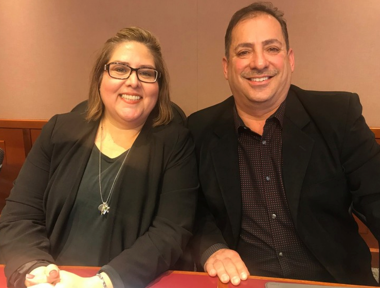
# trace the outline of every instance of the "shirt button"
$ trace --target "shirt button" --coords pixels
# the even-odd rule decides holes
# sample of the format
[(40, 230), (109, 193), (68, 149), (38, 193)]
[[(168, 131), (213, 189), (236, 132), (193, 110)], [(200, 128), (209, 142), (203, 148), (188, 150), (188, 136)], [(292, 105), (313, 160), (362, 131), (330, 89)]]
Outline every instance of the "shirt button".
[(272, 214), (271, 216), (273, 220), (274, 219), (277, 217), (276, 214)]
[(265, 177), (266, 181), (270, 181), (270, 177), (268, 176)]
[(280, 252), (277, 254), (281, 257), (284, 255), (282, 254), (284, 253)]
[(263, 140), (262, 143), (264, 145), (266, 145), (267, 141), (266, 143), (266, 140)]

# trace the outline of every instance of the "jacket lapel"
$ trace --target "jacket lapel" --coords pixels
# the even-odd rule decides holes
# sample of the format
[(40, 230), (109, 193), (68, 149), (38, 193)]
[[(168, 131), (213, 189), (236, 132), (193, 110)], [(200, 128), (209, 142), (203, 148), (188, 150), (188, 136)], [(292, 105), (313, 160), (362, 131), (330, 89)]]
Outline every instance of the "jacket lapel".
[(231, 108), (226, 110), (223, 123), (214, 130), (216, 137), (216, 144), (212, 152), (212, 158), (219, 187), (220, 187), (222, 195), (232, 227), (234, 239), (238, 239), (240, 229), (241, 215), (241, 203), (240, 180), (240, 175), (239, 170), (237, 140), (234, 126), (233, 113), (233, 105)]
[[(297, 214), (300, 196), (304, 178), (311, 155), (314, 144), (314, 140), (306, 134), (303, 130), (310, 122), (310, 118), (297, 96), (295, 92), (291, 89), (287, 98), (283, 129), (283, 180), (288, 203), (295, 225), (297, 225)], [(235, 240), (238, 237), (241, 223), (241, 195), (240, 178), (237, 148), (237, 140), (234, 125), (232, 105), (230, 110), (228, 108), (222, 118), (224, 119), (218, 127), (214, 131), (216, 138), (216, 144), (212, 152), (212, 156), (217, 179), (232, 227)]]
[(283, 160), (283, 180), (288, 203), (292, 217), (297, 228), (297, 215), (302, 185), (311, 155), (314, 144), (314, 140), (307, 135), (302, 129), (310, 122), (310, 118), (294, 91), (290, 90), (287, 99), (283, 130), (283, 146), (282, 150)]

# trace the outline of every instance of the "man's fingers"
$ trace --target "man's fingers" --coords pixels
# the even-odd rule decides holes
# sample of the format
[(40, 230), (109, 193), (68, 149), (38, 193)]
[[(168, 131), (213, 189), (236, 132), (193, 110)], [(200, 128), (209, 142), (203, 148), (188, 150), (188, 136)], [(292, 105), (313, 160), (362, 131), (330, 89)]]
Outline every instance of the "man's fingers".
[(215, 260), (214, 263), (214, 267), (216, 271), (217, 275), (221, 282), (226, 283), (228, 283), (230, 280), (230, 276), (226, 268), (227, 263), (226, 259), (222, 259), (224, 260)]
[(248, 278), (249, 272), (246, 266), (242, 260), (237, 252), (229, 249), (220, 249), (210, 256), (205, 265), (205, 271), (211, 276), (217, 275), (221, 282), (226, 283), (230, 282), (234, 285), (240, 285), (241, 280), (245, 280)]
[(207, 261), (204, 267), (204, 270), (210, 275), (208, 276), (215, 277), (217, 274), (215, 267), (214, 269), (213, 263), (211, 263), (208, 261)]
[[(238, 272), (236, 264), (234, 260), (234, 259), (229, 258), (225, 258), (223, 261), (223, 262), (225, 273), (227, 273), (229, 279), (233, 285), (237, 285), (240, 284), (240, 280), (241, 280)], [(224, 283), (226, 282), (221, 281)]]
[(238, 274), (241, 280), (246, 280), (250, 274), (248, 270), (248, 269), (245, 264), (241, 259), (239, 256), (240, 260), (235, 262), (235, 263)]

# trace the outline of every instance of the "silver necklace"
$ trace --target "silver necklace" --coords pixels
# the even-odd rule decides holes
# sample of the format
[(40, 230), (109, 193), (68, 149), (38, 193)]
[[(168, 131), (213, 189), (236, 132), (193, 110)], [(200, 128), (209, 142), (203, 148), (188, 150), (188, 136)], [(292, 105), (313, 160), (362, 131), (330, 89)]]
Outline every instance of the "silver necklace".
[(99, 154), (99, 181), (99, 185), (100, 197), (102, 202), (98, 207), (99, 212), (100, 210), (100, 215), (104, 215), (108, 213), (109, 213), (110, 209), (109, 202), (111, 198), (113, 191), (114, 186), (123, 166), (129, 154), (130, 150), (129, 148), (116, 175), (113, 182), (109, 192), (108, 196), (104, 202), (102, 191), (101, 170), (101, 156), (103, 133), (103, 126), (101, 125), (100, 145)]

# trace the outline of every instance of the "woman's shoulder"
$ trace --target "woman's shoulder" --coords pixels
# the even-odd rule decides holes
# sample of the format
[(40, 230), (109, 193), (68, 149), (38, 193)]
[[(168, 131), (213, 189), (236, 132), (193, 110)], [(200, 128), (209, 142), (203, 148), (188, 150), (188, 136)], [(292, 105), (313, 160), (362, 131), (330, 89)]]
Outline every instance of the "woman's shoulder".
[(85, 119), (85, 115), (77, 112), (68, 112), (70, 113), (57, 114), (53, 116), (43, 128), (44, 132), (50, 134), (52, 138), (58, 137), (60, 138), (73, 137), (75, 138), (79, 136), (87, 133), (97, 127), (97, 122), (93, 121), (89, 121)]

